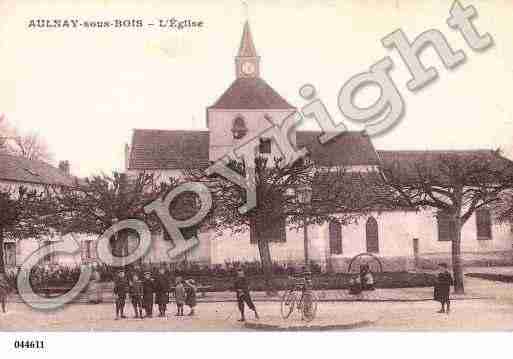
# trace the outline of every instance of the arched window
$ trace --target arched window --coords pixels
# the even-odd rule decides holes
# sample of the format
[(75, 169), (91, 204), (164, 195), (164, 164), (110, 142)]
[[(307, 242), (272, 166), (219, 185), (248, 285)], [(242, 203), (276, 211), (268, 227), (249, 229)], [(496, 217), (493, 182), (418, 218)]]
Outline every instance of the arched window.
[(331, 221), (329, 224), (329, 239), (330, 253), (333, 254), (342, 254), (343, 250), (342, 245), (342, 231), (341, 224), (335, 221)]
[(488, 209), (480, 209), (476, 211), (476, 220), (477, 240), (492, 240), (492, 227), (491, 214)]
[(244, 120), (242, 116), (238, 115), (233, 121), (232, 127), (231, 132), (232, 130), (233, 138), (236, 139), (240, 139), (244, 137), (247, 134), (248, 130)]
[(370, 217), (367, 221), (366, 224), (366, 242), (367, 252), (370, 253), (379, 253), (379, 244), (378, 229), (378, 225), (376, 220), (374, 217)]

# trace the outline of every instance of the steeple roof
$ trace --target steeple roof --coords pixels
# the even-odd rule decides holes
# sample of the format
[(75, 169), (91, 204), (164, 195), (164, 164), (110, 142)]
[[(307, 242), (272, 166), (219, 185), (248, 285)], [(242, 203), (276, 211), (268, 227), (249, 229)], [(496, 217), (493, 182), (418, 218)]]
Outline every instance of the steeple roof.
[(258, 56), (254, 45), (248, 21), (246, 21), (244, 25), (242, 38), (241, 41), (238, 54), (237, 56), (240, 57), (256, 57)]

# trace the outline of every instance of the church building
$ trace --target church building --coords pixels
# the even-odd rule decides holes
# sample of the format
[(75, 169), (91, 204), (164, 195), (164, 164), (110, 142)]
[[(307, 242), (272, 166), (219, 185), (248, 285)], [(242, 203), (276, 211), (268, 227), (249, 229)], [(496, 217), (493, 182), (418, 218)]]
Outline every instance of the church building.
[[(134, 129), (130, 147), (126, 147), (126, 173), (134, 175), (143, 172), (153, 172), (166, 177), (180, 177), (185, 167), (204, 168), (247, 140), (255, 137), (273, 124), (281, 125), (282, 121), (295, 112), (296, 108), (280, 95), (263, 79), (261, 65), (248, 22), (244, 26), (239, 49), (235, 61), (235, 80), (214, 104), (206, 108), (206, 118), (207, 130), (193, 131)], [(447, 223), (433, 211), (381, 211), (370, 213), (356, 223), (343, 226), (337, 223), (307, 226), (309, 259), (324, 268), (336, 271), (346, 271), (351, 258), (362, 253), (370, 253), (380, 259), (386, 270), (409, 270), (423, 261), (450, 260), (451, 242)], [(321, 131), (294, 131), (290, 139), (299, 147), (307, 147), (313, 162), (319, 166), (342, 166), (351, 171), (379, 170), (384, 161), (414, 162), (423, 160), (430, 151), (379, 151), (375, 149), (371, 140), (364, 132), (346, 132), (323, 146), (317, 140)], [(490, 212), (484, 209), (471, 217), (463, 227), (462, 236), (462, 251), (464, 259), (475, 261), (511, 261), (512, 233), (508, 226), (493, 223)], [(198, 234), (200, 245), (187, 254), (187, 260), (205, 264), (221, 264), (226, 262), (259, 260), (258, 247), (251, 241), (249, 228), (246, 233), (236, 234), (200, 230)], [(298, 264), (304, 261), (304, 234), (302, 230), (283, 228), (282, 235), (277, 235), (271, 244), (271, 256), (277, 262)], [(145, 260), (153, 262), (170, 261), (166, 254), (170, 247), (169, 241), (164, 241), (160, 236), (153, 241), (153, 247)], [(259, 152), (263, 156), (279, 156), (280, 152), (271, 139), (260, 138)], [(474, 151), (461, 151), (462, 156), (471, 155)], [(490, 156), (494, 156), (493, 151), (488, 151)]]

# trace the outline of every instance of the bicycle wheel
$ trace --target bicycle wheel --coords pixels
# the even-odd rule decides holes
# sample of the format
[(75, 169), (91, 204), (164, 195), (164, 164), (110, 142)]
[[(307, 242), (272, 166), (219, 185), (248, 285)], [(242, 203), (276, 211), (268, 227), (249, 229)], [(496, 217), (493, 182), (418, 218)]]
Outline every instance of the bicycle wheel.
[(281, 302), (281, 314), (283, 319), (287, 319), (290, 316), (294, 309), (297, 298), (295, 293), (292, 291), (286, 291), (283, 296)]
[(301, 311), (303, 319), (309, 322), (313, 320), (315, 318), (317, 309), (317, 298), (314, 292), (310, 291), (308, 291), (303, 294), (303, 299)]

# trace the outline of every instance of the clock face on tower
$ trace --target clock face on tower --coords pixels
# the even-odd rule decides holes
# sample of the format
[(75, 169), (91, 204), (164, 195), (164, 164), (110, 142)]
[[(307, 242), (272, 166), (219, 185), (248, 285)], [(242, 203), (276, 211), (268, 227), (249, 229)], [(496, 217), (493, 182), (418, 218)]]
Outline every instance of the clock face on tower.
[(250, 75), (254, 73), (255, 71), (255, 65), (251, 62), (244, 62), (242, 65), (242, 72), (246, 75)]

